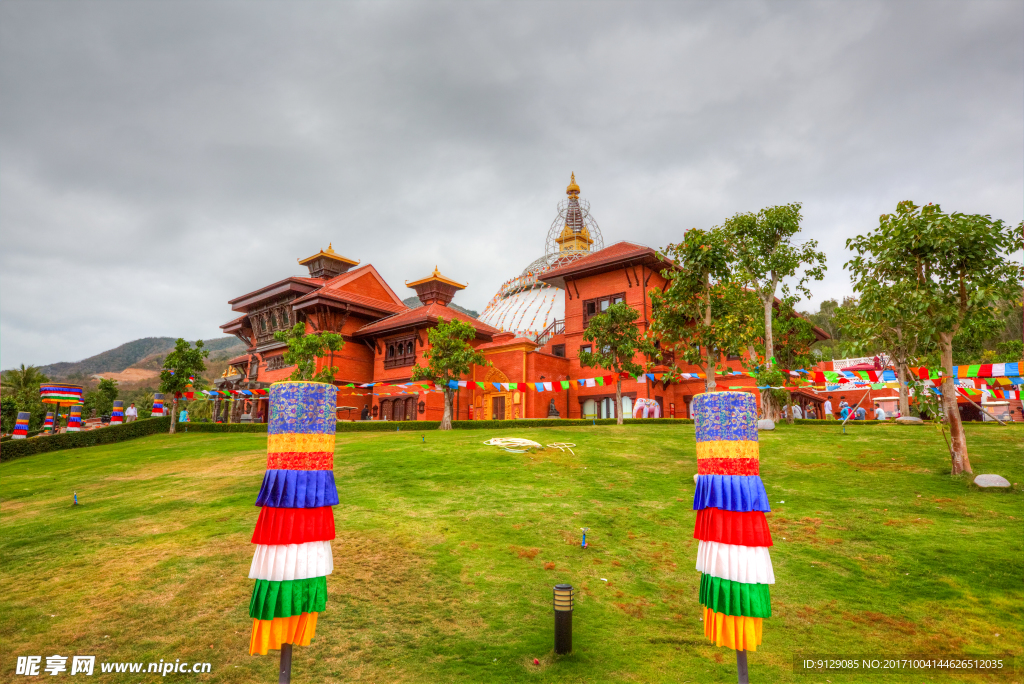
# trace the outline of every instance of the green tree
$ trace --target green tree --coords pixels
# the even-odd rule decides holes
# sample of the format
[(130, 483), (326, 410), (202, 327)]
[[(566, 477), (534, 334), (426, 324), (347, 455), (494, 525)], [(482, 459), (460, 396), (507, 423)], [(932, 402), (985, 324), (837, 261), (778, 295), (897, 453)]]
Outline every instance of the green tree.
[(1010, 340), (998, 344), (992, 359), (991, 363), (1000, 363), (1019, 362), (1024, 360), (1024, 342), (1021, 340)]
[[(273, 334), (276, 340), (287, 343), (288, 348), (284, 355), (285, 364), (295, 364), (296, 368), (290, 376), (290, 380), (307, 380), (332, 384), (339, 367), (333, 366), (333, 352), (341, 350), (345, 343), (340, 334), (325, 332), (305, 333), (305, 324), (300, 322), (287, 331), (278, 331)], [(316, 371), (317, 359), (330, 354), (330, 360), (326, 366), (318, 372)]]
[(911, 281), (904, 280), (886, 285), (870, 281), (862, 284), (859, 291), (861, 295), (859, 299), (851, 300), (852, 306), (838, 310), (835, 320), (848, 340), (848, 348), (853, 354), (865, 356), (878, 352), (885, 354), (894, 366), (899, 384), (899, 409), (902, 416), (910, 416), (908, 382), (910, 365), (917, 365), (934, 345), (931, 338), (925, 335), (927, 312), (922, 306), (922, 301), (911, 294), (907, 296), (906, 289), (914, 290), (917, 286)]
[(681, 242), (668, 245), (663, 252), (676, 266), (661, 273), (670, 281), (664, 292), (652, 291), (652, 332), (660, 338), (662, 348), (670, 347), (676, 358), (701, 367), (706, 373), (705, 387), (708, 392), (716, 390), (715, 372), (723, 354), (741, 355), (758, 337), (758, 327), (749, 314), (754, 295), (745, 289), (734, 277), (732, 266), (733, 253), (729, 245), (727, 232), (717, 227), (709, 231), (694, 228), (687, 232)]
[(39, 396), (41, 384), (49, 381), (48, 377), (40, 371), (38, 367), (21, 364), (19, 368), (4, 371), (2, 377), (3, 392), (7, 395), (13, 397), (17, 404), (17, 410), (31, 412), (30, 425), (31, 429), (37, 429), (42, 423), (47, 408), (42, 404)]
[(8, 434), (13, 431), (17, 416), (18, 410), (17, 402), (14, 397), (4, 395), (0, 400), (0, 431)]
[(817, 342), (814, 346), (819, 354), (833, 358), (844, 358), (851, 355), (849, 351), (855, 340), (849, 337), (843, 326), (843, 317), (845, 313), (857, 305), (857, 298), (846, 297), (840, 302), (834, 299), (825, 300), (820, 303), (818, 313), (804, 312), (804, 314), (812, 323), (820, 328), (829, 336), (828, 340)]
[(894, 287), (901, 297), (915, 299), (908, 306), (924, 312), (917, 329), (917, 335), (933, 340), (938, 347), (944, 374), (941, 384), (945, 417), (949, 424), (951, 439), (950, 449), (953, 475), (972, 472), (965, 436), (957, 407), (952, 375), (954, 338), (961, 329), (982, 330), (998, 324), (998, 302), (1013, 299), (1020, 294), (1024, 269), (1009, 256), (1024, 247), (1023, 226), (1014, 227), (988, 216), (943, 212), (939, 205), (918, 206), (909, 201), (899, 202), (895, 213), (881, 215), (878, 228), (871, 233), (848, 240), (846, 246), (857, 255), (847, 263), (857, 293), (882, 285)]
[(110, 379), (104, 378), (99, 381), (97, 391), (99, 402), (97, 406), (99, 412), (103, 414), (108, 414), (112, 412), (114, 401), (118, 399), (119, 393), (119, 389), (117, 381)]
[(203, 340), (197, 340), (194, 347), (184, 339), (178, 338), (175, 344), (175, 349), (166, 356), (160, 376), (160, 391), (172, 397), (170, 433), (175, 434), (178, 414), (178, 400), (181, 393), (203, 389), (205, 382), (201, 376), (206, 368), (204, 360), (209, 356), (209, 351), (204, 349)]
[[(467, 342), (475, 337), (476, 332), (472, 325), (455, 318), (448, 321), (439, 317), (437, 325), (428, 331), (429, 350), (423, 353), (428, 362), (425, 367), (415, 363), (412, 373), (412, 380), (429, 380), (442, 387), (444, 396), (444, 410), (439, 430), (452, 430), (452, 404), (458, 381), (464, 376), (470, 373), (472, 366), (491, 366), (488, 361)], [(451, 387), (452, 382), (456, 383), (456, 387)]]
[(794, 238), (801, 229), (801, 203), (766, 207), (755, 213), (738, 213), (723, 224), (728, 240), (732, 243), (735, 256), (735, 278), (744, 282), (757, 296), (763, 308), (765, 358), (767, 365), (772, 365), (775, 352), (773, 321), (776, 293), (781, 288), (782, 299), (794, 302), (799, 299), (790, 289), (787, 279), (797, 278), (793, 289), (809, 298), (810, 292), (806, 285), (809, 279), (822, 280), (826, 269), (824, 252), (817, 251), (817, 241), (811, 240), (801, 243), (794, 242)]
[(659, 353), (650, 340), (641, 335), (635, 321), (639, 318), (639, 313), (623, 301), (610, 306), (603, 312), (591, 318), (583, 336), (584, 340), (594, 343), (594, 352), (579, 352), (579, 359), (582, 366), (597, 367), (613, 371), (616, 375), (616, 406), (617, 424), (623, 424), (621, 393), (621, 373), (626, 372), (634, 376), (640, 376), (644, 371), (644, 367), (634, 361), (638, 353), (650, 358)]

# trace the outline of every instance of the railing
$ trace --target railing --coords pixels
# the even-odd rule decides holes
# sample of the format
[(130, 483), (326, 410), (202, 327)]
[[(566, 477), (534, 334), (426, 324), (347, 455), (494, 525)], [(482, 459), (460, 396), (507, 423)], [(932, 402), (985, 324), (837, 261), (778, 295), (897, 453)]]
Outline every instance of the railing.
[(555, 320), (544, 329), (536, 338), (536, 343), (541, 347), (545, 346), (547, 343), (555, 335), (564, 333), (565, 327), (565, 323), (564, 318), (560, 320)]

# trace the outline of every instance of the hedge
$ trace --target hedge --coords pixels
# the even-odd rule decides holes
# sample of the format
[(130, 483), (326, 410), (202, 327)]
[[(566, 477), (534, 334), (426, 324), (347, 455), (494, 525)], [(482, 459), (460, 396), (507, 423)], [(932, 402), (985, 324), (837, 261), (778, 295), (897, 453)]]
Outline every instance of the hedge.
[[(517, 429), (551, 427), (564, 427), (602, 425), (615, 425), (615, 419), (517, 419), (519, 420), (452, 421), (453, 430), (500, 429)], [(440, 421), (344, 421), (337, 423), (336, 432), (392, 432), (405, 430), (436, 430), (440, 425)], [(267, 423), (224, 424), (220, 423), (188, 423), (178, 425), (178, 432), (191, 432), (220, 433), (224, 432), (263, 433), (267, 432)], [(693, 424), (692, 419), (624, 419), (624, 424)]]
[(59, 450), (70, 449), (114, 443), (169, 431), (170, 417), (137, 420), (132, 422), (88, 431), (64, 433), (55, 435), (43, 436), (22, 440), (4, 441), (0, 449), (0, 463), (25, 456)]

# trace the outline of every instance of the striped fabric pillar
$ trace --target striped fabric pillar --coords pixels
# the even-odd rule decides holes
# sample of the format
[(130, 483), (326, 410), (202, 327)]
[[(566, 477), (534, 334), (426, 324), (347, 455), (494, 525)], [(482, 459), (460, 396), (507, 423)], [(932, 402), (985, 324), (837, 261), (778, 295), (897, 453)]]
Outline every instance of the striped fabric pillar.
[(334, 385), (312, 382), (281, 382), (271, 386), (267, 469), (256, 503), (261, 508), (252, 541), (256, 546), (249, 577), (256, 580), (250, 603), (250, 615), (253, 620), (249, 653), (264, 655), (286, 643), (308, 646), (315, 633), (317, 617), (326, 607), (326, 576), (334, 570), (331, 543), (335, 536), (333, 506), (338, 504), (333, 468), (337, 391)]
[(47, 433), (52, 433), (54, 430), (54, 412), (48, 411), (45, 416), (42, 430)]
[(18, 414), (12, 437), (14, 439), (26, 439), (28, 430), (30, 417), (30, 413), (21, 411)]
[(161, 393), (154, 393), (153, 404), (151, 415), (151, 417), (163, 417), (165, 414), (163, 401), (165, 396)]
[(692, 405), (695, 420), (698, 476), (693, 509), (697, 511), (694, 538), (699, 540), (696, 569), (701, 572), (699, 599), (702, 606), (705, 635), (716, 645), (742, 651), (753, 651), (762, 642), (762, 620), (771, 616), (769, 587), (775, 580), (768, 548), (772, 542), (765, 515), (770, 509), (766, 492), (759, 475), (759, 454), (756, 399), (753, 394), (742, 392), (717, 392), (695, 395)]
[(82, 406), (80, 405), (70, 406), (70, 410), (68, 418), (67, 432), (77, 432), (81, 431), (81, 416)]
[(115, 425), (124, 423), (124, 402), (121, 400), (115, 400), (113, 403), (113, 407), (110, 424)]

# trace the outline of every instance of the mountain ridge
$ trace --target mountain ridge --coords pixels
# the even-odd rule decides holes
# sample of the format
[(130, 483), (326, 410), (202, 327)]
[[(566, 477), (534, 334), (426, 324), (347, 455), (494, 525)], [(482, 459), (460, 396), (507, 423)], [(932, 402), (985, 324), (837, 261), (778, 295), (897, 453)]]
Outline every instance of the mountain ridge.
[[(76, 362), (60, 362), (39, 366), (40, 371), (54, 380), (86, 376), (107, 372), (121, 372), (146, 360), (150, 366), (155, 359), (164, 356), (174, 349), (176, 338), (168, 337), (148, 337), (127, 342), (114, 348)], [(230, 336), (204, 340), (204, 348), (210, 351), (210, 360), (229, 358), (243, 352), (245, 347), (239, 339)]]

